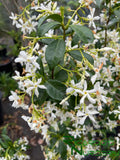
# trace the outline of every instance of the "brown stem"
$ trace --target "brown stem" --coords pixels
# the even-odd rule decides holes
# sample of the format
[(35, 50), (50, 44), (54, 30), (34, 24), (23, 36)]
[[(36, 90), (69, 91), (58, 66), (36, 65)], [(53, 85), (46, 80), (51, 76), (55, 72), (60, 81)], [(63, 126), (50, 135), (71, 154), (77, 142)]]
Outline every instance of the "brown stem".
[(54, 69), (52, 69), (52, 79), (54, 79)]

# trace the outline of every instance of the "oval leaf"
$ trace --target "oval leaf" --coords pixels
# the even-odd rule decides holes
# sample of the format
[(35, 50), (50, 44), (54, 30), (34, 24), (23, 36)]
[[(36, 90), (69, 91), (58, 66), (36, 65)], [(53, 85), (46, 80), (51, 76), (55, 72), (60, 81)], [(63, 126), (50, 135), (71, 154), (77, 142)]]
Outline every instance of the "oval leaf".
[(74, 32), (75, 30), (75, 32), (79, 38), (79, 39), (85, 43), (89, 43), (93, 42), (94, 38), (92, 31), (88, 28), (84, 26), (74, 25), (69, 26), (71, 27)]
[(84, 57), (93, 65), (94, 64), (94, 60), (92, 56), (88, 54), (83, 52)]
[(40, 28), (40, 27), (45, 20), (46, 20), (47, 16), (43, 16), (45, 17), (41, 17), (38, 22), (38, 28)]
[(63, 82), (67, 81), (68, 77), (67, 71), (63, 70), (61, 70), (55, 75), (55, 79), (59, 81)]
[(65, 98), (66, 88), (67, 87), (60, 82), (56, 80), (48, 80), (45, 85), (47, 88), (47, 90), (46, 90), (49, 96), (54, 99), (57, 100), (61, 101), (61, 100)]
[(49, 15), (47, 18), (47, 19), (51, 19), (55, 21), (57, 21), (61, 23), (62, 21), (62, 17), (60, 15), (56, 14), (51, 14), (53, 15)]
[(59, 24), (61, 23), (54, 21), (50, 22), (48, 22), (38, 27), (38, 35), (41, 36), (42, 36), (51, 29), (56, 27), (61, 25)]
[(44, 75), (44, 69), (42, 60), (41, 55), (40, 55), (37, 60), (38, 65), (39, 63), (40, 69), (38, 71), (40, 74), (41, 75), (45, 76)]
[(58, 62), (59, 64), (62, 59), (63, 61), (65, 50), (65, 43), (63, 39), (59, 40), (55, 40), (51, 43), (50, 43), (46, 49), (45, 56), (45, 57), (50, 69), (53, 69), (57, 64), (58, 66)]
[(70, 56), (79, 61), (82, 61), (82, 56), (79, 50), (74, 50), (69, 52)]

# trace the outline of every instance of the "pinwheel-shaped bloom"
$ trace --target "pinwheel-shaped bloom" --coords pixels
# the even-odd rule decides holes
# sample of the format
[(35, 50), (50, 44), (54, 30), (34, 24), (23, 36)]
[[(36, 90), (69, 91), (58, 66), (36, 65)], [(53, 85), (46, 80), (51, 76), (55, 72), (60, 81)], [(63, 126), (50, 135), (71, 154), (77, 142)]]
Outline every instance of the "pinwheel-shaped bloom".
[(94, 104), (96, 101), (96, 100), (91, 97), (90, 94), (95, 92), (95, 89), (89, 90), (87, 90), (87, 82), (85, 80), (84, 84), (84, 88), (83, 91), (79, 90), (79, 93), (83, 95), (81, 99), (80, 100), (80, 104), (83, 104), (86, 97), (87, 98), (88, 98), (89, 101)]
[(95, 8), (90, 8), (90, 15), (88, 15), (89, 23), (89, 27), (94, 26), (92, 27), (96, 28), (94, 21), (97, 20), (101, 19), (100, 18), (99, 16), (95, 16), (94, 18)]
[(28, 105), (24, 104), (20, 97), (18, 96), (16, 92), (12, 91), (11, 92), (11, 96), (9, 96), (9, 100), (12, 101), (13, 101), (13, 102), (12, 106), (16, 108), (22, 107), (24, 109), (28, 109)]
[(12, 25), (14, 25), (18, 23), (17, 20), (17, 15), (12, 12), (11, 11), (11, 16), (9, 18), (13, 20), (13, 21)]
[(95, 121), (94, 116), (95, 114), (99, 114), (99, 112), (95, 110), (89, 110), (87, 107), (85, 111), (86, 112), (83, 112), (79, 110), (78, 109), (77, 116), (82, 118), (80, 118), (80, 122), (79, 122), (82, 126), (84, 124), (87, 117), (89, 117), (92, 122), (95, 123), (96, 123), (96, 119)]
[(26, 92), (31, 96), (32, 91), (34, 90), (36, 96), (38, 97), (39, 94), (38, 89), (39, 88), (45, 89), (47, 88), (43, 85), (40, 85), (40, 84), (42, 80), (41, 78), (36, 81), (38, 82), (34, 82), (28, 79), (29, 80), (24, 81), (25, 83), (25, 87), (27, 87), (27, 88)]
[(24, 51), (20, 51), (20, 53), (18, 57), (18, 58), (15, 59), (15, 62), (18, 63), (18, 62), (22, 64), (20, 65), (27, 64), (25, 65), (29, 64), (30, 65), (31, 64), (37, 68), (40, 69), (39, 64), (35, 61), (39, 58), (36, 56), (32, 56), (26, 52)]

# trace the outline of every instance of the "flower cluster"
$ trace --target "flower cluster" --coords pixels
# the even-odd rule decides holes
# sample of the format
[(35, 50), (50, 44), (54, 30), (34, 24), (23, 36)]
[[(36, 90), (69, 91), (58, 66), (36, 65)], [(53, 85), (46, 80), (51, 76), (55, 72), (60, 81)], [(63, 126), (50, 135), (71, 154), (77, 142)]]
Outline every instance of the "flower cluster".
[[(24, 153), (26, 152), (24, 151), (27, 151), (28, 141), (26, 137), (22, 137), (19, 139), (13, 142), (11, 140), (7, 135), (2, 135), (3, 138), (2, 139), (0, 143), (0, 160), (7, 160), (9, 159), (14, 160), (18, 159), (16, 160), (26, 160), (30, 159), (30, 157)], [(2, 144), (6, 143), (5, 144), (5, 145)]]
[[(47, 148), (43, 147), (44, 155), (46, 160), (56, 160), (60, 158), (67, 159), (80, 159), (85, 156), (80, 154), (76, 151), (80, 151), (80, 145), (77, 145), (77, 149), (71, 155), (71, 145), (75, 147), (75, 143), (66, 144), (65, 141), (67, 141), (65, 137), (74, 137), (75, 140), (91, 140), (103, 138), (107, 133), (111, 133), (116, 128), (119, 123), (120, 112), (118, 109), (120, 98), (120, 90), (119, 86), (120, 80), (120, 50), (119, 15), (118, 4), (120, 3), (113, 0), (104, 2), (93, 0), (78, 1), (78, 8), (74, 10), (69, 8), (69, 16), (64, 16), (64, 7), (57, 7), (57, 2), (48, 1), (41, 3), (37, 0), (25, 7), (20, 15), (15, 15), (13, 12), (10, 18), (13, 19), (13, 24), (23, 32), (23, 40), (27, 41), (29, 45), (22, 47), (19, 55), (14, 62), (19, 62), (23, 67), (23, 73), (21, 74), (16, 70), (16, 75), (12, 77), (18, 81), (19, 89), (15, 92), (11, 91), (12, 95), (8, 98), (13, 102), (13, 107), (21, 107), (24, 109), (28, 109), (31, 114), (31, 117), (23, 116), (22, 117), (28, 124), (31, 130), (33, 130), (37, 133), (40, 132), (47, 144)], [(101, 150), (100, 146), (95, 147), (89, 144), (82, 148), (87, 155), (90, 151)], [(29, 106), (25, 104), (25, 96), (29, 96), (31, 99), (31, 105)], [(100, 8), (100, 14), (96, 13), (96, 8)], [(119, 150), (118, 145), (118, 136), (116, 133), (117, 144), (117, 150)], [(111, 146), (109, 150), (115, 150), (116, 146)], [(111, 11), (114, 8), (115, 17)], [(81, 16), (79, 11), (83, 12), (84, 16)], [(83, 8), (87, 9), (88, 15), (86, 13)], [(99, 156), (105, 156), (108, 158), (104, 153)], [(114, 24), (116, 26), (113, 30)]]

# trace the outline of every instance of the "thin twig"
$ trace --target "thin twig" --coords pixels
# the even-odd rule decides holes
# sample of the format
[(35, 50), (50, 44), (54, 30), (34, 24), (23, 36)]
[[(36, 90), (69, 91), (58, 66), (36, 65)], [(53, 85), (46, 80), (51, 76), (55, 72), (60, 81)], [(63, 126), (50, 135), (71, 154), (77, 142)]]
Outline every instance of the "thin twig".
[(11, 13), (8, 8), (6, 4), (5, 4), (3, 0), (1, 0), (1, 1), (3, 5), (7, 11), (10, 16), (11, 14)]

